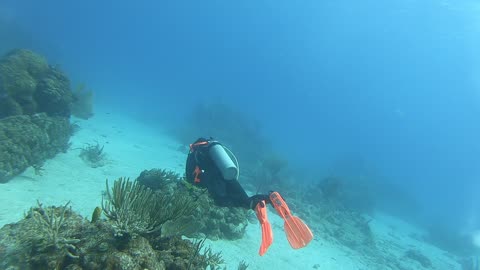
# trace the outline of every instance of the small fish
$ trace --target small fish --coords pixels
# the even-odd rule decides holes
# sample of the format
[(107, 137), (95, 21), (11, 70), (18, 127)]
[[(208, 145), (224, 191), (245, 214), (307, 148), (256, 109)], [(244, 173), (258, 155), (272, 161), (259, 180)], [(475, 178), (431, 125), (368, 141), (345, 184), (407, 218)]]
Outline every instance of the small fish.
[(94, 210), (92, 214), (92, 215), (91, 223), (94, 223), (101, 219), (102, 210), (101, 208), (97, 206)]

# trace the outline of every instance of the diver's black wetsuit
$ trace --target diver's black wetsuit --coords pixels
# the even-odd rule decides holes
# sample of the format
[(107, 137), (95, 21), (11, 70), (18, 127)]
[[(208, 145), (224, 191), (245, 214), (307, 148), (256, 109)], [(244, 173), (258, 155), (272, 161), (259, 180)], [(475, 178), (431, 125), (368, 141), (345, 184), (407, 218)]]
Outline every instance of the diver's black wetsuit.
[[(242, 207), (248, 209), (253, 209), (259, 201), (264, 200), (269, 201), (269, 195), (255, 195), (250, 198), (237, 180), (225, 180), (214, 162), (209, 155), (209, 148), (212, 144), (211, 141), (200, 137), (191, 147), (190, 153), (188, 155), (186, 165), (186, 176), (188, 181), (192, 184), (202, 187), (207, 188), (217, 205), (222, 206), (227, 206)], [(204, 142), (206, 143), (204, 145), (200, 144)]]

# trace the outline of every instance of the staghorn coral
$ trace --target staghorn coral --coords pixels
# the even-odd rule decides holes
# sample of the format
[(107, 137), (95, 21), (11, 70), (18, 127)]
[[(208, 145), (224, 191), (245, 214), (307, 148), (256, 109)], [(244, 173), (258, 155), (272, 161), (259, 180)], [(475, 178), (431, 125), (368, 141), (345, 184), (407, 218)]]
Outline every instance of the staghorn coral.
[[(204, 239), (197, 240), (193, 242), (195, 253), (190, 259), (187, 269), (193, 269), (192, 264), (200, 258), (201, 264), (208, 267), (212, 270), (217, 269), (222, 269), (220, 265), (225, 263), (222, 257), (221, 253), (214, 253), (210, 247), (205, 247), (205, 242), (206, 238), (202, 238)], [(203, 250), (203, 256), (201, 255)]]
[(79, 262), (79, 257), (82, 255), (78, 247), (83, 241), (80, 233), (81, 229), (80, 225), (84, 220), (74, 213), (70, 208), (68, 203), (60, 207), (50, 206), (45, 208), (40, 202), (36, 207), (32, 207), (23, 220), (16, 223), (6, 225), (0, 229), (0, 269), (64, 269), (65, 265), (69, 263)]
[(58, 260), (63, 260), (64, 257), (67, 256), (73, 259), (78, 259), (77, 250), (74, 244), (78, 243), (80, 240), (66, 236), (64, 232), (64, 227), (67, 225), (65, 220), (69, 218), (69, 215), (66, 215), (67, 210), (71, 212), (71, 209), (67, 208), (70, 202), (68, 202), (62, 207), (58, 208), (52, 207), (44, 208), (40, 202), (37, 202), (39, 207), (30, 209), (30, 214), (38, 228), (37, 232), (41, 235), (40, 240), (40, 245), (44, 248), (52, 247), (56, 250), (60, 251)]

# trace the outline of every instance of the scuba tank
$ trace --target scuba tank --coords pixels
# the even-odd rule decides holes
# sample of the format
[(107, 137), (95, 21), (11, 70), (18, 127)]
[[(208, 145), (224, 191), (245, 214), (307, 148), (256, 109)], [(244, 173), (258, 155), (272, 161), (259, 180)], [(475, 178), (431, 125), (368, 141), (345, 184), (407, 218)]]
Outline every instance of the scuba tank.
[(230, 150), (218, 142), (218, 141), (202, 139), (202, 138), (193, 143), (190, 147), (192, 153), (196, 155), (199, 152), (204, 155), (208, 155), (208, 156), (213, 162), (216, 167), (220, 172), (224, 180), (237, 180), (239, 173), (238, 163), (236, 158)]
[(238, 167), (234, 163), (232, 159), (226, 151), (224, 146), (219, 143), (214, 141), (209, 148), (209, 155), (214, 162), (217, 167), (220, 171), (222, 175), (225, 180), (237, 180), (238, 176)]

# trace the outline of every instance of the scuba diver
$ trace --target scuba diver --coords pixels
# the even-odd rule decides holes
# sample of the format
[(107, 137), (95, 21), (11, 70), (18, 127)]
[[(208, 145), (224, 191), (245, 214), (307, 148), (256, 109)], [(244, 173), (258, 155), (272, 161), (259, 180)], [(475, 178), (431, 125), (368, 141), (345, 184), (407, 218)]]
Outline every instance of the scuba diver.
[(213, 139), (198, 138), (194, 143), (190, 144), (190, 150), (187, 158), (186, 167), (186, 175), (187, 181), (194, 185), (207, 189), (215, 202), (218, 206), (241, 207), (254, 210), (260, 223), (262, 232), (262, 241), (259, 254), (264, 255), (273, 240), (273, 235), (270, 224), (267, 217), (266, 205), (271, 204), (276, 209), (278, 214), (284, 219), (284, 227), (287, 238), (291, 246), (296, 249), (306, 246), (313, 238), (313, 234), (305, 223), (299, 218), (291, 214), (287, 205), (278, 192), (270, 192), (270, 194), (258, 194), (249, 197), (238, 181), (239, 173), (239, 165), (235, 156), (229, 149)]

